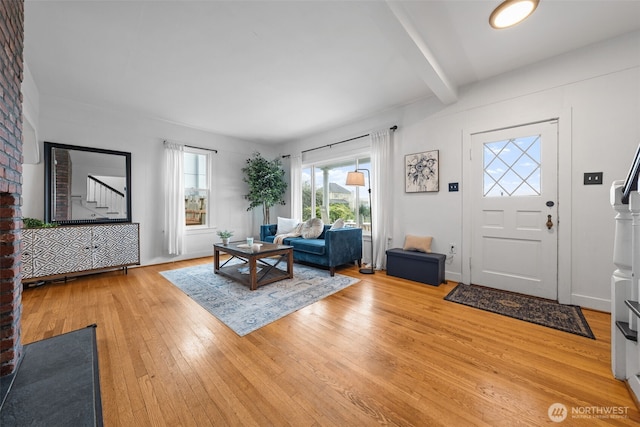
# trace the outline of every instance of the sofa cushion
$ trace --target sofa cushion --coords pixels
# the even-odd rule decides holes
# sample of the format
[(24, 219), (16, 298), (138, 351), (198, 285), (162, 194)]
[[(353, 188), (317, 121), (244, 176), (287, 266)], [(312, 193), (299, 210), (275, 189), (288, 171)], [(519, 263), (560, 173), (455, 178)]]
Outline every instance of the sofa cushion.
[(344, 228), (345, 224), (343, 219), (341, 218), (339, 218), (331, 225), (330, 230), (341, 229), (339, 228)]
[(262, 239), (262, 241), (269, 243), (273, 243), (274, 239), (275, 239), (275, 235), (270, 235), (268, 236), (264, 236)]
[(285, 239), (289, 245), (293, 246), (294, 250), (298, 251), (305, 252), (317, 255), (325, 255), (325, 239), (314, 239), (294, 238), (291, 239)]
[(322, 220), (318, 218), (311, 218), (303, 224), (301, 230), (301, 234), (303, 238), (308, 239), (316, 239), (321, 235), (324, 230), (324, 224)]
[[(292, 246), (292, 242), (298, 241), (302, 241), (305, 240), (301, 237), (299, 236), (295, 236), (293, 237), (288, 237), (284, 239), (283, 240), (281, 244), (285, 245)], [(273, 243), (274, 243), (275, 237), (277, 236), (265, 236), (263, 240), (264, 242)]]
[(292, 245), (292, 242), (300, 240), (300, 241), (304, 239), (300, 236), (294, 236), (292, 237), (288, 237), (283, 240), (282, 244), (287, 245)]
[(277, 228), (276, 234), (286, 234), (290, 233), (295, 230), (300, 221), (296, 219), (288, 218), (278, 217)]

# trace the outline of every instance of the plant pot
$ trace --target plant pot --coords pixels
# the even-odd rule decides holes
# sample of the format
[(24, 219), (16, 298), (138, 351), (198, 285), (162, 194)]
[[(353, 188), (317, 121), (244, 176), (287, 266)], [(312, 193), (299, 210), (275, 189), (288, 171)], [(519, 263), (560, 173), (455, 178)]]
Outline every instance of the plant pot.
[(229, 242), (229, 238), (222, 238), (222, 244), (226, 246), (226, 244), (227, 246)]

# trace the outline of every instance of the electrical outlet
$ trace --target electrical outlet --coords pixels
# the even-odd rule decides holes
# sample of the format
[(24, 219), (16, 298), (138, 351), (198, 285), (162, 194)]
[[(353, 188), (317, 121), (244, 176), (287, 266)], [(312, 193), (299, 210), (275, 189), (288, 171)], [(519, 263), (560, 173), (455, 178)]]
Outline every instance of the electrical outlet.
[(601, 185), (603, 180), (603, 172), (586, 172), (588, 173), (584, 173), (584, 182), (583, 180), (584, 185)]
[(452, 254), (456, 254), (457, 250), (455, 243), (451, 243), (450, 246), (450, 253)]

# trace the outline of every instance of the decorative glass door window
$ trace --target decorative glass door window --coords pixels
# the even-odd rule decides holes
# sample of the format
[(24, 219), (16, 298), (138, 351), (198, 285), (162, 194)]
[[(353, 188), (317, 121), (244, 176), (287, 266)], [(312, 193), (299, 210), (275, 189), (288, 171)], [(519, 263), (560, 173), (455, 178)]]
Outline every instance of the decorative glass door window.
[(493, 142), (484, 143), (483, 152), (484, 177), (483, 188), (483, 197), (526, 196), (539, 196), (541, 192), (541, 134)]

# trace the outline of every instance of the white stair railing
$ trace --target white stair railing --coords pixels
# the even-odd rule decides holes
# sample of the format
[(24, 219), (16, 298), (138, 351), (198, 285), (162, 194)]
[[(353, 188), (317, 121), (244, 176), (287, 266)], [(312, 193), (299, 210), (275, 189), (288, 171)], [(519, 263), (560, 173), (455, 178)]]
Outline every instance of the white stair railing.
[(87, 180), (87, 202), (91, 202), (96, 203), (97, 208), (106, 208), (106, 214), (113, 217), (126, 217), (125, 206), (126, 196), (121, 192), (117, 190), (93, 176), (88, 175)]
[(635, 156), (633, 164), (626, 181), (613, 181), (610, 196), (611, 204), (616, 213), (613, 261), (616, 268), (612, 275), (611, 284), (611, 354), (612, 372), (616, 378), (627, 382), (628, 386), (636, 401), (640, 398), (640, 348), (638, 344), (638, 333), (640, 317), (640, 232), (640, 194), (638, 190), (638, 178), (640, 174), (640, 145)]

